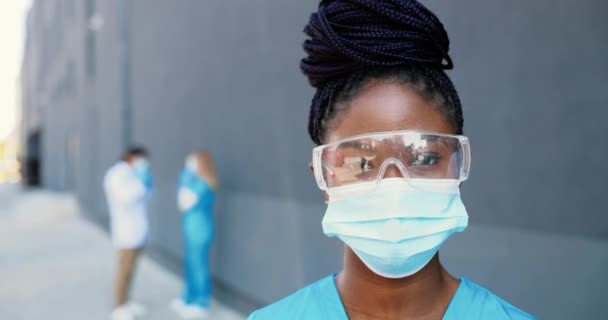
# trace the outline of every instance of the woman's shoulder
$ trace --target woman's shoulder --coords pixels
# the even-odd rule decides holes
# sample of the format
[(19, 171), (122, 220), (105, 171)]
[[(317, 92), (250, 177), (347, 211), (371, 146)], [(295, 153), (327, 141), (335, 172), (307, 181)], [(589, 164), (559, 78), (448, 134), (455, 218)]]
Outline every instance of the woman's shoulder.
[(107, 185), (115, 185), (113, 186), (122, 185), (126, 181), (133, 180), (137, 180), (137, 178), (132, 167), (124, 161), (120, 161), (109, 168), (106, 172), (104, 176), (104, 183), (107, 187)]
[(454, 312), (461, 315), (467, 313), (471, 315), (475, 319), (520, 320), (536, 320), (537, 318), (514, 306), (510, 303), (499, 297), (489, 290), (465, 278), (461, 278), (461, 285), (456, 294), (459, 298), (453, 307), (456, 309), (466, 309), (459, 312)]
[(185, 169), (180, 172), (178, 182), (179, 186), (188, 188), (198, 192), (206, 191), (210, 190), (212, 191), (207, 181), (203, 178), (198, 176), (189, 170)]
[(249, 316), (248, 320), (275, 320), (292, 319), (305, 320), (324, 319), (331, 310), (332, 306), (336, 304), (336, 300), (341, 305), (334, 282), (334, 276), (332, 275), (315, 282), (280, 300), (274, 303), (256, 311)]

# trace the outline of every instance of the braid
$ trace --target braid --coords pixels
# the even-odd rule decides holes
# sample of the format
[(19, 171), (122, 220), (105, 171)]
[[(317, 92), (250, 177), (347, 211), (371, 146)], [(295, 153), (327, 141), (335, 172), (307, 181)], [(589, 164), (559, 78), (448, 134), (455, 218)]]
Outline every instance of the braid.
[(372, 74), (374, 78), (395, 78), (394, 70), (399, 70), (418, 73), (410, 75), (409, 79), (420, 79), (414, 85), (435, 90), (424, 94), (442, 100), (444, 107), (458, 132), (462, 131), (462, 112), (459, 99), (452, 83), (443, 70), (452, 68), (453, 64), (449, 54), (449, 39), (443, 26), (437, 17), (420, 3), (414, 0), (322, 0), (318, 11), (312, 14), (309, 22), (304, 31), (308, 37), (303, 46), (307, 56), (301, 61), (300, 68), (307, 76), (311, 85), (317, 89), (311, 105), (308, 129), (314, 143), (321, 144), (327, 123), (335, 114), (334, 105), (353, 92), (344, 93), (345, 88), (359, 88)]
[(456, 134), (462, 134), (464, 121), (460, 99), (452, 82), (444, 71), (426, 67), (425, 72), (433, 83), (437, 85), (436, 89), (443, 98), (449, 101), (444, 101), (444, 109), (448, 114), (449, 118), (452, 120), (454, 128), (456, 129)]

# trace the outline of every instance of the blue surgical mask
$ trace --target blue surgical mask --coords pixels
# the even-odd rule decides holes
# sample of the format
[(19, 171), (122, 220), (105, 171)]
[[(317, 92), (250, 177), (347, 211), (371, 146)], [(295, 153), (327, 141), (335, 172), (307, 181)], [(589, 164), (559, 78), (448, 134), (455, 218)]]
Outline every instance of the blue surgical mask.
[(136, 159), (133, 165), (134, 173), (139, 180), (150, 190), (153, 186), (153, 179), (152, 175), (150, 171), (150, 166), (148, 160), (144, 158)]
[(328, 190), (329, 198), (328, 207), (322, 222), (324, 233), (331, 237), (337, 237), (350, 247), (368, 268), (379, 275), (388, 278), (401, 278), (409, 276), (421, 270), (435, 255), (444, 241), (455, 232), (463, 231), (468, 223), (468, 216), (459, 192), (459, 180), (419, 180), (414, 183), (402, 178), (387, 178), (378, 183), (374, 182), (339, 187)]
[(147, 174), (149, 170), (149, 164), (148, 160), (144, 158), (140, 158), (140, 159), (135, 160), (133, 164), (133, 167), (135, 171), (138, 176), (143, 176)]

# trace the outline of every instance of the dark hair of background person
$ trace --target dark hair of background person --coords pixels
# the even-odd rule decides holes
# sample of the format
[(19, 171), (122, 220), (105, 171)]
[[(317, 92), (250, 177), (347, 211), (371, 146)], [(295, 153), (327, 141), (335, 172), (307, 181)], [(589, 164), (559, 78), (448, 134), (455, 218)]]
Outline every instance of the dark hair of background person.
[(122, 160), (127, 161), (132, 158), (135, 157), (147, 157), (148, 153), (146, 149), (142, 147), (138, 146), (133, 146), (128, 148), (125, 152), (122, 157)]

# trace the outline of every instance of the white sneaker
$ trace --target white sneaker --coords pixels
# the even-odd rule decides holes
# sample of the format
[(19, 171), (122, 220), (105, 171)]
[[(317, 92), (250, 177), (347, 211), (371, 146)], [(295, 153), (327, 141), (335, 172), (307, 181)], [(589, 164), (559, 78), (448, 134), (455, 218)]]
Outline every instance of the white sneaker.
[(184, 312), (182, 316), (185, 319), (205, 319), (209, 316), (209, 312), (207, 308), (205, 308), (198, 306), (190, 305), (186, 305), (184, 309)]
[(112, 311), (111, 316), (111, 320), (136, 320), (136, 317), (131, 310), (128, 305), (122, 305), (118, 307), (117, 307)]
[(177, 313), (182, 319), (205, 319), (208, 317), (209, 313), (208, 309), (199, 306), (189, 305), (185, 304), (181, 298), (177, 298), (172, 300), (170, 304), (171, 309)]
[(184, 302), (181, 298), (176, 298), (172, 300), (169, 305), (171, 309), (175, 312), (180, 315), (182, 314), (186, 306)]
[(146, 308), (142, 305), (135, 302), (131, 302), (127, 303), (127, 308), (133, 312), (131, 313), (137, 317), (144, 317), (147, 313), (147, 312)]

